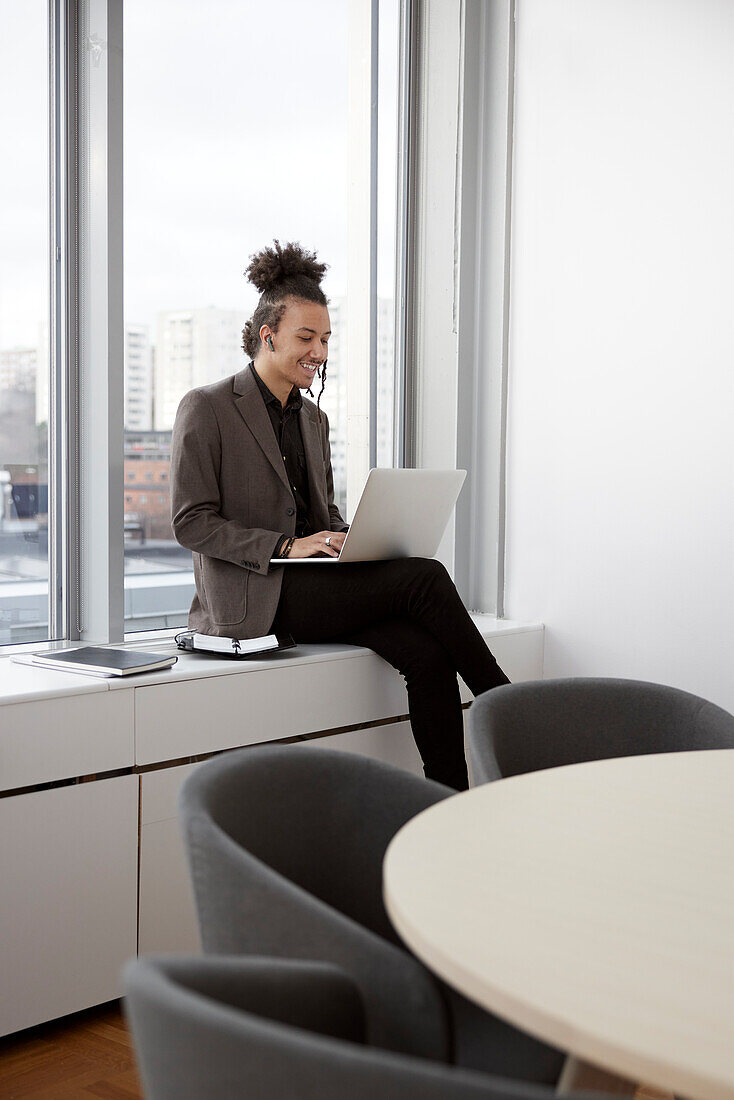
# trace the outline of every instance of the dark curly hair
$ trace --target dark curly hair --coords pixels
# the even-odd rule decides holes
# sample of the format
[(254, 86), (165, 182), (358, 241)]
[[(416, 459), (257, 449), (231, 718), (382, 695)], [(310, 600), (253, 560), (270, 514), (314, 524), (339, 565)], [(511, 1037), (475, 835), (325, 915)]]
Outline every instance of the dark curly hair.
[[(318, 261), (315, 252), (309, 252), (296, 243), (287, 243), (282, 247), (276, 238), (272, 247), (267, 247), (250, 257), (250, 263), (244, 274), (260, 293), (259, 301), (251, 319), (247, 321), (243, 330), (243, 349), (250, 360), (255, 358), (261, 346), (260, 329), (266, 324), (276, 334), (289, 297), (326, 306), (329, 302), (320, 286), (328, 265)], [(317, 402), (317, 409), (326, 383), (326, 360), (321, 368), (321, 388)], [(313, 397), (310, 387), (307, 392)]]

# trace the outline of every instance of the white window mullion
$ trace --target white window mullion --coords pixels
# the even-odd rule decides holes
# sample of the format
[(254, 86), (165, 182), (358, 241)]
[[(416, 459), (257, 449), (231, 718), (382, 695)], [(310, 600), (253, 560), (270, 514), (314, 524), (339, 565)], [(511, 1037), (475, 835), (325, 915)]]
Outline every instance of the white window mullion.
[(50, 149), (50, 240), (51, 286), (49, 320), (48, 498), (49, 506), (48, 550), (49, 554), (49, 638), (56, 639), (69, 637), (69, 606), (68, 527), (66, 516), (68, 456), (69, 452), (67, 437), (69, 418), (66, 414), (66, 395), (68, 387), (67, 357), (65, 353), (68, 341), (68, 279), (66, 272), (69, 254), (67, 211), (69, 150), (65, 123), (69, 116), (69, 95), (67, 21), (64, 0), (49, 0), (50, 109), (49, 113)]
[(349, 0), (349, 69), (348, 156), (349, 169), (348, 200), (347, 317), (347, 502), (348, 519), (352, 515), (371, 465), (376, 465), (376, 227), (377, 69), (376, 60), (378, 44), (377, 0)]
[(415, 238), (415, 173), (411, 170), (414, 162), (417, 100), (417, 84), (415, 70), (416, 46), (419, 36), (420, 7), (417, 0), (401, 0), (400, 10), (397, 133), (396, 220), (394, 346), (393, 463), (397, 468), (414, 466), (414, 428), (415, 410), (412, 395), (412, 373), (409, 369), (409, 358), (413, 344), (412, 243)]
[(79, 340), (80, 552), (81, 596), (79, 612), (79, 637), (93, 642), (122, 641), (124, 629), (123, 358), (122, 153), (122, 0), (83, 0), (80, 16), (79, 77), (80, 109), (79, 202)]
[[(459, 101), (461, 85), (461, 0), (421, 0), (419, 30), (415, 46), (413, 94), (417, 99), (411, 170), (413, 178), (413, 239), (410, 245), (410, 288), (411, 346), (407, 347), (408, 409), (414, 416), (412, 448), (412, 464), (420, 468), (457, 468), (457, 398), (458, 346), (456, 316), (457, 206), (459, 197), (457, 185), (458, 159), (460, 148)], [(450, 523), (435, 556), (454, 572), (454, 528)]]
[(379, 50), (379, 0), (370, 0), (370, 112), (369, 215), (369, 310), (369, 334), (370, 346), (369, 369), (369, 419), (368, 464), (370, 468), (377, 466), (377, 392), (378, 388), (377, 369), (377, 286), (378, 250), (378, 142), (379, 120), (378, 114)]
[(485, 4), (480, 0), (466, 0), (463, 13), (462, 136), (461, 146), (462, 200), (458, 211), (460, 240), (458, 278), (459, 341), (457, 463), (471, 471), (457, 505), (455, 581), (469, 608), (503, 616), (506, 416), (507, 396), (509, 311), (509, 253), (511, 218), (512, 152), (514, 75), (514, 0)]

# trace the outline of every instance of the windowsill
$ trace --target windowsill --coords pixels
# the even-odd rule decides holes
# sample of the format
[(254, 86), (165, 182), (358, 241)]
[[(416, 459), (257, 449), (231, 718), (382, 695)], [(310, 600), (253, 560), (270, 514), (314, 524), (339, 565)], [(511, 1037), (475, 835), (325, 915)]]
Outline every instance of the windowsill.
[[(112, 648), (143, 649), (162, 654), (171, 653), (179, 658), (172, 668), (126, 677), (95, 677), (12, 662), (8, 653), (0, 657), (0, 706), (55, 697), (127, 689), (213, 677), (246, 674), (289, 666), (358, 658), (373, 653), (368, 649), (335, 642), (313, 645), (299, 645), (296, 650), (288, 650), (260, 660), (236, 660), (198, 655), (177, 650), (174, 640), (177, 630), (151, 632), (145, 637), (137, 635)], [(497, 619), (491, 615), (471, 614), (472, 619), (488, 642), (495, 637), (543, 630), (541, 624)], [(69, 642), (13, 648), (14, 654), (70, 648)]]

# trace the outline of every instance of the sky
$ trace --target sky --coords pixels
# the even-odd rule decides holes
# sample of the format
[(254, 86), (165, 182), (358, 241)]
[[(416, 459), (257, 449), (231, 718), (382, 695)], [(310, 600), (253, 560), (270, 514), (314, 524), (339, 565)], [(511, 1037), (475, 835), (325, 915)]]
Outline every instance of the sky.
[(47, 320), (49, 295), (48, 266), (48, 34), (45, 0), (25, 0), (21, 5), (9, 0), (0, 0), (3, 32), (0, 38), (0, 158), (2, 165), (0, 172), (0, 349), (17, 345), (36, 346), (39, 322)]
[[(277, 238), (302, 242), (330, 266), (323, 288), (332, 296), (345, 294), (347, 241), (347, 21), (349, 5), (342, 0), (269, 0), (269, 4), (236, 0), (124, 0), (124, 207), (126, 320), (153, 324), (158, 310), (210, 306), (251, 311), (256, 300), (243, 275), (251, 254)], [(1, 148), (14, 150), (13, 171), (0, 176), (0, 348), (36, 344), (38, 326), (48, 311), (47, 252), (47, 128), (46, 17), (44, 0), (1, 0), (6, 34), (0, 47), (0, 95), (17, 108), (3, 116)], [(391, 294), (394, 233), (398, 0), (384, 0), (381, 6), (380, 179), (380, 295)]]

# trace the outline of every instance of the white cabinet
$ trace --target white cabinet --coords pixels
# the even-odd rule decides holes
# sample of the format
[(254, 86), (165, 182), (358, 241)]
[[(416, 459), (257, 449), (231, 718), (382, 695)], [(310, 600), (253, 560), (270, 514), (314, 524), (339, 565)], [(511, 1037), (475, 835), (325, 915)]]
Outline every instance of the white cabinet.
[(252, 672), (248, 671), (135, 688), (136, 758), (138, 766), (225, 749), (281, 739), (398, 716), (407, 713), (407, 699), (403, 681), (398, 673), (373, 653), (344, 646), (332, 660), (309, 661), (308, 657)]
[[(298, 655), (241, 665), (219, 659), (208, 663), (185, 653), (174, 669), (124, 682), (110, 682), (0, 662), (0, 779), (7, 796), (0, 798), (0, 980), (2, 987), (0, 1034), (5, 1034), (118, 997), (121, 964), (137, 952), (198, 952), (199, 938), (177, 812), (179, 786), (196, 766), (189, 758), (243, 746), (321, 733), (307, 742), (317, 751), (324, 746), (368, 755), (423, 774), (408, 721), (387, 722), (408, 713), (403, 677), (372, 651), (335, 644), (299, 647)], [(512, 681), (542, 678), (543, 627), (501, 622), (475, 617), (498, 661)], [(84, 777), (87, 781), (37, 790), (27, 788)], [(104, 778), (105, 773), (125, 770), (130, 774)], [(472, 697), (460, 680), (463, 702)]]
[(352, 730), (327, 737), (313, 738), (302, 743), (317, 749), (325, 748), (345, 751), (381, 760), (419, 776), (423, 776), (422, 762), (414, 741), (409, 721), (404, 721), (358, 730)]
[(138, 776), (130, 775), (0, 799), (0, 878), (3, 900), (0, 909), (0, 972), (2, 976), (2, 997), (0, 1001), (0, 1035), (13, 1032), (120, 996), (119, 974), (122, 963), (136, 953)]
[[(517, 682), (543, 679), (544, 643), (544, 629), (539, 626), (531, 629), (510, 629), (494, 634), (485, 635), (488, 644), (498, 663), (512, 683)], [(471, 699), (471, 693), (466, 698)]]
[(75, 777), (130, 768), (134, 764), (133, 692), (98, 691), (0, 705), (0, 774), (3, 790), (10, 790)]
[(199, 765), (194, 764), (155, 771), (141, 776), (140, 884), (139, 889), (139, 951), (140, 955), (165, 952), (200, 953), (200, 945), (194, 903), (178, 815), (177, 800), (180, 788), (186, 777)]

